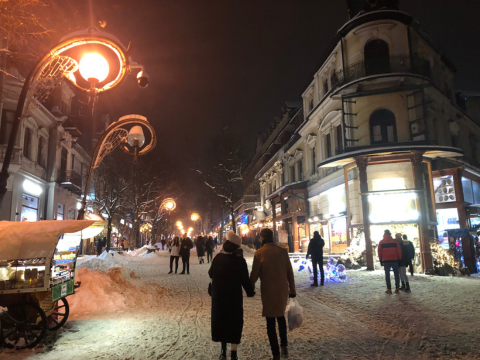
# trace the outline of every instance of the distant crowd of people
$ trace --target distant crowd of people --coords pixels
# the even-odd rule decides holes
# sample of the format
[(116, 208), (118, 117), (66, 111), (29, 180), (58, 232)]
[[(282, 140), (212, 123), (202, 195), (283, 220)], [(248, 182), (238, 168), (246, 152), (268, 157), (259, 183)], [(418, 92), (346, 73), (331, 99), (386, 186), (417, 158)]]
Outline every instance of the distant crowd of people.
[(210, 263), (213, 259), (213, 254), (218, 242), (217, 238), (199, 236), (193, 241), (185, 234), (181, 239), (177, 236), (172, 239), (164, 239), (165, 243), (161, 242), (163, 250), (165, 245), (170, 253), (170, 270), (168, 274), (173, 274), (173, 265), (175, 262), (175, 273), (177, 273), (179, 260), (181, 256), (183, 267), (183, 271), (179, 274), (190, 274), (189, 268), (190, 262), (190, 251), (194, 245), (196, 246), (197, 256), (199, 260), (199, 264), (205, 264), (205, 254), (207, 254), (207, 263)]

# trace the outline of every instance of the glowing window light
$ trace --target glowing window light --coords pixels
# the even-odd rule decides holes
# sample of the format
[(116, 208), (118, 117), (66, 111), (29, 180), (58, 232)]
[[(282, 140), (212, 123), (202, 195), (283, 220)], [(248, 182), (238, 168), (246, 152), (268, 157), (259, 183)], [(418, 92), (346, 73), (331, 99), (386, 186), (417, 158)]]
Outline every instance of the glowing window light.
[(27, 179), (23, 182), (23, 187), (26, 192), (30, 194), (35, 196), (39, 196), (42, 192), (43, 191), (41, 187), (37, 184)]

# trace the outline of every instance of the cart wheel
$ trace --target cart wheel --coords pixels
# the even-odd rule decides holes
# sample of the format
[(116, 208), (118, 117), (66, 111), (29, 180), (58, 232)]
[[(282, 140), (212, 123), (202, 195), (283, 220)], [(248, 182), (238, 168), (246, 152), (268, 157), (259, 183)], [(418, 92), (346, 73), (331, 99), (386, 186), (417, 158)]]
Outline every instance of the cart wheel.
[(60, 298), (56, 303), (54, 312), (48, 317), (49, 331), (57, 330), (65, 324), (68, 318), (69, 314), (69, 305), (66, 298)]
[(19, 303), (8, 307), (8, 312), (4, 313), (0, 321), (0, 339), (3, 343), (5, 347), (14, 348), (18, 350), (22, 349), (35, 347), (45, 336), (47, 328), (47, 319), (44, 311), (36, 304), (29, 302)]

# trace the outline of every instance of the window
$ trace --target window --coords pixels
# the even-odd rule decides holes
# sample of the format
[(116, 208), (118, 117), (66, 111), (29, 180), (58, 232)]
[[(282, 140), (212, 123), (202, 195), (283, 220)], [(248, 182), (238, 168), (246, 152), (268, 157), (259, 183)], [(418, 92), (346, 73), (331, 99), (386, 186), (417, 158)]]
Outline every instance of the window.
[(27, 159), (31, 159), (31, 148), (32, 136), (31, 129), (27, 127), (25, 129), (24, 141), (23, 150), (23, 154)]
[(336, 127), (337, 147), (337, 153), (339, 154), (343, 153), (343, 140), (342, 127), (343, 126), (339, 125)]
[(277, 180), (273, 180), (273, 192), (275, 192), (277, 188), (276, 181)]
[(285, 169), (282, 174), (282, 186), (286, 184), (287, 182), (287, 172)]
[(314, 107), (314, 103), (313, 98), (311, 98), (309, 104), (309, 112), (310, 112), (312, 111)]
[(75, 220), (75, 209), (68, 209), (68, 220)]
[(332, 134), (327, 134), (326, 137), (326, 158), (330, 158), (332, 156), (331, 135)]
[(312, 156), (311, 154), (312, 164), (312, 169), (311, 173), (312, 175), (316, 174), (316, 149), (314, 146), (311, 150)]
[(71, 154), (71, 170), (74, 170), (75, 166), (74, 168), (75, 162), (75, 154)]
[(63, 147), (62, 146), (61, 153), (61, 161), (60, 166), (59, 181), (61, 182), (65, 182), (67, 179), (66, 175), (67, 169), (67, 163), (68, 151)]
[(12, 111), (3, 110), (2, 112), (2, 116), (0, 132), (0, 140), (1, 144), (8, 144), (8, 142), (13, 123), (14, 119), (14, 112)]
[(21, 221), (29, 221), (33, 222), (38, 220), (38, 210), (39, 200), (38, 198), (24, 193), (22, 197), (22, 204)]
[(57, 207), (57, 220), (64, 220), (64, 205), (59, 203)]
[(37, 155), (37, 164), (41, 166), (41, 167), (45, 167), (45, 153), (44, 155), (45, 139), (41, 136), (39, 136), (38, 148)]
[(337, 83), (337, 78), (335, 70), (333, 70), (330, 77), (330, 82), (333, 89)]
[(323, 94), (324, 96), (328, 93), (329, 89), (328, 79), (325, 79), (323, 82)]
[(296, 181), (295, 176), (295, 168), (293, 164), (291, 167), (290, 165), (290, 182), (293, 183)]
[(299, 181), (303, 181), (303, 162), (304, 161), (300, 160), (297, 162), (298, 170), (298, 175)]
[(395, 115), (391, 111), (384, 109), (375, 111), (370, 118), (370, 123), (371, 143), (374, 144), (387, 143), (396, 142), (397, 140)]
[(390, 63), (389, 46), (385, 41), (378, 39), (370, 41), (366, 44), (364, 50), (365, 68), (365, 72), (366, 76), (386, 73), (390, 73)]

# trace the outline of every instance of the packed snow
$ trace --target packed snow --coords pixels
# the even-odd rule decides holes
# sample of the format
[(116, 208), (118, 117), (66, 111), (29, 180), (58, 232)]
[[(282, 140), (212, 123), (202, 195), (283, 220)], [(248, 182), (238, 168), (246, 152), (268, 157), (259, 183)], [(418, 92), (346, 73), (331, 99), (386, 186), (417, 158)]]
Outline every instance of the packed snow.
[[(218, 359), (220, 345), (210, 340), (210, 298), (207, 293), (209, 264), (199, 265), (194, 248), (191, 257), (190, 275), (169, 274), (169, 251), (148, 252), (142, 249), (136, 251), (110, 254), (105, 253), (98, 257), (86, 257), (79, 260), (81, 286), (73, 296), (67, 297), (71, 307), (71, 315), (65, 327), (55, 333), (50, 333), (44, 344), (33, 350), (15, 351), (5, 350), (0, 355), (1, 360), (40, 359), (44, 360), (69, 359)], [(291, 360), (343, 359), (480, 359), (480, 315), (476, 308), (480, 294), (480, 279), (476, 277), (437, 277), (417, 275), (410, 278), (412, 293), (386, 296), (383, 272), (348, 271), (348, 281), (344, 283), (326, 283), (325, 287), (311, 288), (308, 273), (296, 273), (298, 301), (303, 308), (303, 325), (289, 333)], [(261, 360), (271, 358), (266, 331), (265, 321), (261, 316), (260, 290), (257, 282), (257, 296), (244, 299), (244, 331), (238, 354), (240, 359)], [(253, 251), (244, 249), (244, 254), (251, 267)], [(179, 273), (182, 268), (180, 260)]]

